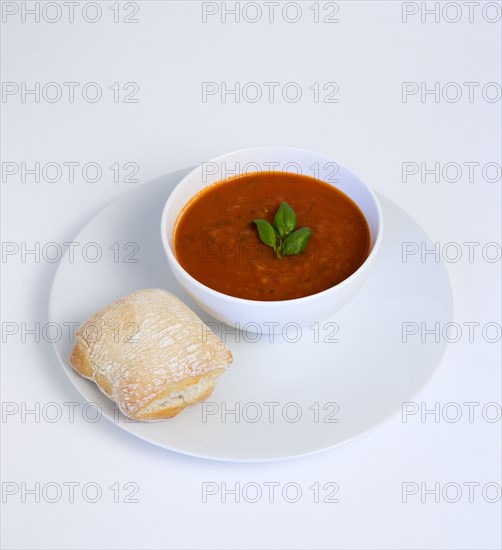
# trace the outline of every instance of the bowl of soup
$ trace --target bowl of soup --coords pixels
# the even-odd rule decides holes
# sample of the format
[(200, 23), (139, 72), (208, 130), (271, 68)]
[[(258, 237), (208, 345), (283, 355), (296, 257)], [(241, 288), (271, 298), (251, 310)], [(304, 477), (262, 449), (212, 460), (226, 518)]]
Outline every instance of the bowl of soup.
[(380, 206), (373, 191), (353, 173), (337, 161), (319, 153), (292, 147), (267, 146), (244, 149), (218, 157), (197, 167), (180, 181), (167, 200), (161, 220), (161, 237), (170, 267), (177, 281), (199, 306), (216, 319), (239, 329), (251, 332), (281, 333), (289, 322), (303, 327), (327, 318), (351, 299), (369, 276), (381, 242), (383, 223)]

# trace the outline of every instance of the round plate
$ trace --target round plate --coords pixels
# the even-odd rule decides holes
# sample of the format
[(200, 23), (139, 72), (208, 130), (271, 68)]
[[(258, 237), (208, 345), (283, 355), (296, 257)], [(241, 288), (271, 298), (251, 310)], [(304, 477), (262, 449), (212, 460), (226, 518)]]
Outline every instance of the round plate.
[[(350, 303), (331, 317), (299, 331), (293, 319), (281, 335), (269, 336), (265, 326), (260, 340), (253, 334), (234, 331), (204, 314), (178, 286), (168, 267), (160, 236), (160, 218), (165, 201), (176, 183), (189, 171), (184, 170), (143, 185), (122, 196), (95, 216), (73, 240), (79, 244), (71, 258), (68, 249), (57, 270), (50, 297), (49, 321), (58, 324), (83, 321), (96, 311), (123, 295), (142, 288), (165, 288), (177, 295), (216, 331), (233, 353), (234, 363), (222, 376), (213, 393), (205, 403), (191, 407), (173, 419), (157, 422), (133, 422), (120, 415), (115, 406), (92, 382), (80, 377), (67, 362), (73, 343), (62, 339), (55, 343), (57, 355), (70, 380), (86, 400), (93, 403), (116, 425), (140, 438), (170, 450), (211, 459), (235, 461), (261, 461), (285, 459), (321, 451), (345, 442), (372, 428), (400, 409), (403, 401), (410, 401), (431, 375), (441, 359), (446, 344), (427, 337), (423, 344), (419, 334), (403, 337), (403, 326), (413, 333), (415, 325), (450, 322), (452, 314), (451, 288), (443, 264), (402, 260), (402, 242), (422, 243), (431, 249), (430, 239), (411, 217), (379, 193), (385, 227), (381, 251), (369, 280)], [(94, 261), (99, 250), (102, 257)]]

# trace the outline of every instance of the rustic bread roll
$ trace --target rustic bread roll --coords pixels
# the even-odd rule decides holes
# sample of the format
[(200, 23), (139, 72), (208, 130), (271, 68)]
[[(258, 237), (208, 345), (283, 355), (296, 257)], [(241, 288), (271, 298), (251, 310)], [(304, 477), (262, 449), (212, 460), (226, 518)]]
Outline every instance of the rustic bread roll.
[(219, 377), (232, 361), (232, 354), (213, 333), (206, 329), (200, 318), (175, 296), (165, 290), (149, 289), (138, 291), (119, 299), (95, 314), (78, 329), (75, 344), (70, 357), (70, 363), (79, 374), (94, 381), (102, 391), (116, 403), (123, 414), (136, 420), (158, 420), (173, 417), (190, 405), (205, 400), (212, 392)]

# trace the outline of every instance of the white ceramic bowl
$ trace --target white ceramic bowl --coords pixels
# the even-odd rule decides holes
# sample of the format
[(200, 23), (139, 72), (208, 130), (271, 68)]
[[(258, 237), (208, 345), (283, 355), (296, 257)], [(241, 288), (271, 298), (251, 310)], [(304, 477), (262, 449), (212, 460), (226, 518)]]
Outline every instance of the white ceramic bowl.
[[(346, 304), (360, 288), (369, 275), (381, 242), (383, 227), (382, 213), (377, 198), (370, 188), (344, 166), (330, 158), (315, 152), (292, 147), (265, 146), (239, 150), (219, 157), (196, 168), (181, 180), (170, 195), (163, 210), (161, 225), (161, 237), (170, 267), (177, 281), (200, 307), (216, 319), (236, 328), (256, 333), (281, 333), (287, 323), (295, 323), (303, 327), (321, 321)], [(349, 196), (359, 207), (367, 220), (371, 234), (371, 251), (365, 262), (349, 277), (339, 284), (321, 292), (301, 298), (279, 301), (257, 301), (233, 297), (214, 290), (197, 281), (180, 265), (175, 256), (173, 246), (173, 231), (179, 214), (191, 198), (206, 187), (223, 179), (243, 173), (256, 172), (262, 170), (298, 172), (315, 177), (333, 185)]]

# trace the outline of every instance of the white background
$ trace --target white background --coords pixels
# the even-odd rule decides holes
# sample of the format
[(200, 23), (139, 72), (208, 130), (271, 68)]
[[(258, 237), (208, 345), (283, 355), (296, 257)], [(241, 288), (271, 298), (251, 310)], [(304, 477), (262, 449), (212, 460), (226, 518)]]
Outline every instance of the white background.
[[(140, 1), (136, 24), (122, 21), (133, 9), (121, 3), (118, 24), (108, 2), (101, 2), (102, 16), (95, 24), (84, 21), (80, 2), (70, 24), (66, 6), (58, 22), (22, 20), (21, 3), (31, 8), (34, 2), (2, 2), (20, 8), (2, 24), (2, 80), (15, 83), (80, 82), (73, 104), (66, 95), (54, 103), (18, 94), (2, 98), (2, 161), (32, 166), (35, 162), (99, 162), (104, 176), (96, 183), (85, 182), (78, 171), (73, 184), (64, 176), (57, 184), (16, 174), (2, 179), (2, 240), (28, 246), (68, 242), (93, 215), (119, 195), (154, 178), (241, 147), (266, 144), (296, 145), (332, 155), (410, 213), (440, 246), (457, 242), (463, 253), (457, 262), (446, 262), (454, 293), (456, 322), (500, 323), (500, 262), (490, 263), (482, 254), (483, 244), (500, 241), (500, 181), (490, 182), (479, 169), (488, 162), (500, 162), (500, 102), (489, 102), (481, 93), (486, 82), (500, 82), (501, 26), (487, 21), (496, 13), (495, 2), (473, 6), (472, 20), (465, 3), (455, 3), (434, 22), (434, 15), (413, 14), (403, 24), (401, 2), (338, 2), (337, 23), (314, 23), (313, 1), (300, 2), (302, 14), (298, 23), (285, 21), (280, 4), (271, 23), (266, 10), (255, 24), (217, 13), (203, 22), (200, 2)], [(2, 413), (2, 481), (33, 487), (36, 482), (98, 482), (104, 489), (100, 502), (86, 503), (77, 488), (75, 502), (35, 503), (33, 497), (7, 496), (2, 507), (2, 545), (6, 548), (394, 548), (495, 549), (501, 546), (500, 501), (490, 504), (480, 491), (487, 482), (501, 483), (501, 422), (488, 422), (481, 413), (484, 403), (501, 402), (500, 343), (488, 343), (478, 328), (471, 343), (465, 326), (459, 342), (450, 345), (437, 373), (417, 399), (429, 408), (454, 402), (464, 409), (458, 423), (416, 415), (403, 422), (399, 411), (390, 421), (344, 446), (307, 458), (271, 464), (232, 464), (207, 461), (170, 453), (136, 439), (104, 420), (95, 424), (82, 420), (82, 403), (71, 423), (67, 414), (58, 422)], [(32, 408), (49, 403), (81, 402), (56, 360), (50, 343), (19, 334), (6, 337), (2, 349), (2, 401)], [(18, 254), (3, 259), (2, 316), (4, 323), (26, 323), (27, 328), (46, 321), (48, 293), (57, 265)], [(296, 482), (305, 492), (299, 503), (288, 503), (279, 493), (274, 502), (223, 502), (219, 495), (202, 502), (202, 483)], [(229, 88), (251, 82), (297, 82), (304, 93), (300, 101), (289, 104), (279, 93), (273, 102), (211, 96), (202, 102), (202, 82), (226, 83)], [(480, 162), (472, 182), (465, 166), (458, 183), (415, 175), (402, 182), (402, 163)], [(402, 482), (457, 483), (464, 489), (457, 503), (415, 496), (402, 503)], [(463, 93), (458, 102), (416, 94), (402, 100), (402, 83), (458, 83)], [(109, 166), (116, 162), (139, 164), (138, 183), (114, 182)], [(309, 485), (337, 482), (339, 503), (315, 503)], [(114, 503), (110, 485), (137, 482), (139, 503)], [(313, 102), (312, 83), (338, 82), (338, 103)], [(115, 103), (109, 85), (136, 82), (139, 103)], [(103, 98), (94, 104), (83, 100), (80, 90), (86, 82), (97, 82), (103, 90)], [(462, 402), (480, 403), (472, 423)], [(471, 263), (464, 242), (479, 242)], [(479, 483), (471, 503), (464, 482)], [(321, 21), (332, 9), (321, 1), (319, 6)], [(478, 82), (471, 102), (465, 82)], [(407, 3), (410, 12), (420, 8), (420, 3)]]

